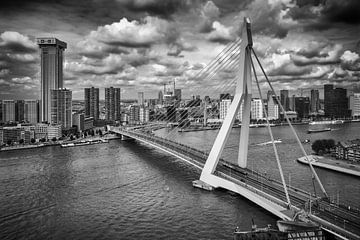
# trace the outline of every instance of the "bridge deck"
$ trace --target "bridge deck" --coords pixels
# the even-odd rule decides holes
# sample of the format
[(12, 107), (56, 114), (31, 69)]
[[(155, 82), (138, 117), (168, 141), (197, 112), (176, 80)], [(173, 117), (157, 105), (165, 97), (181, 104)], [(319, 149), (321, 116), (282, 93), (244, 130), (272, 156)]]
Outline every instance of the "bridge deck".
[[(234, 183), (271, 202), (283, 209), (286, 209), (286, 198), (281, 184), (278, 180), (271, 179), (255, 171), (244, 169), (220, 159), (214, 175), (221, 178)], [(312, 196), (310, 217), (313, 221), (322, 225), (324, 229), (332, 231), (335, 234), (351, 239), (360, 239), (360, 213), (342, 206), (337, 206), (323, 199)], [(114, 129), (110, 131), (144, 142), (180, 158), (199, 169), (202, 169), (207, 159), (207, 153), (189, 146), (156, 136), (136, 131), (128, 131), (120, 128)], [(288, 189), (292, 205), (297, 209), (303, 209), (307, 212), (310, 208), (309, 201), (310, 193), (297, 188), (288, 186)]]

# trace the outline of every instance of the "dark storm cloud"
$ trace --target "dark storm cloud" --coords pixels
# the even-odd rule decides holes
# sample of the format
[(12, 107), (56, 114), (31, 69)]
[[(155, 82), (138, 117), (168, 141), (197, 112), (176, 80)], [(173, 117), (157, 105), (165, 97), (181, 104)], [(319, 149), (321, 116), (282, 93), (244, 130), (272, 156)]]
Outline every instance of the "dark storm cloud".
[(344, 1), (334, 0), (330, 0), (326, 1), (325, 6), (322, 12), (323, 15), (325, 19), (333, 23), (338, 23), (338, 22), (350, 24), (359, 24), (360, 22), (360, 1), (358, 0), (348, 0)]
[(178, 11), (182, 10), (186, 10), (189, 8), (190, 4), (188, 4), (188, 1), (182, 0), (163, 0), (159, 1), (155, 0), (118, 0), (117, 2), (126, 7), (131, 11), (138, 12), (146, 12), (152, 15), (155, 15), (166, 18), (170, 18), (171, 15)]

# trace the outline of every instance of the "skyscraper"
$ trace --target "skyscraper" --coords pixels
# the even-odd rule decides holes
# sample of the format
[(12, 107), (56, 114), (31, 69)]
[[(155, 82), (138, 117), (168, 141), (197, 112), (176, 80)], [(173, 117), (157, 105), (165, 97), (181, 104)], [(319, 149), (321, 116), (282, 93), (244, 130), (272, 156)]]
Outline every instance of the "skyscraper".
[(141, 106), (145, 105), (144, 104), (144, 92), (138, 92), (138, 104)]
[(3, 122), (14, 122), (15, 120), (15, 101), (13, 100), (3, 100), (2, 103), (2, 112)]
[(27, 122), (32, 123), (38, 123), (39, 119), (38, 120), (39, 112), (39, 101), (37, 100), (25, 100), (24, 120)]
[(181, 101), (182, 95), (181, 97), (182, 93), (181, 89), (176, 89), (175, 88), (174, 93), (175, 100), (180, 101)]
[(67, 46), (67, 44), (55, 38), (38, 38), (37, 42), (41, 50), (41, 108), (40, 112), (41, 114), (41, 122), (50, 122), (51, 118), (51, 90), (63, 88), (63, 53)]
[(329, 84), (325, 84), (327, 85), (324, 85), (324, 106), (325, 116), (333, 118), (338, 118), (349, 117), (351, 114), (351, 110), (349, 110), (347, 94), (347, 90), (342, 88), (333, 88), (333, 85)]
[(287, 111), (289, 110), (289, 94), (288, 90), (280, 90), (280, 102), (286, 112)]
[(86, 88), (84, 89), (85, 103), (85, 117), (93, 117), (95, 121), (96, 120), (99, 119), (99, 88), (96, 88), (92, 87), (90, 88)]
[(65, 129), (68, 129), (72, 127), (72, 93), (70, 90), (66, 89), (59, 89), (55, 90), (51, 90), (51, 124), (60, 125)]
[(313, 112), (318, 112), (320, 108), (320, 102), (319, 95), (319, 91), (317, 90), (312, 89), (311, 92), (311, 100), (310, 111)]
[(15, 121), (18, 122), (23, 122), (24, 120), (24, 112), (25, 104), (24, 100), (16, 100), (15, 105)]
[(309, 115), (310, 105), (310, 101), (309, 97), (296, 97), (295, 100), (295, 111), (297, 112), (297, 116), (300, 118), (307, 118)]
[(106, 119), (114, 121), (121, 120), (120, 103), (120, 95), (121, 89), (119, 88), (115, 88), (111, 87), (109, 88), (105, 88), (105, 103)]

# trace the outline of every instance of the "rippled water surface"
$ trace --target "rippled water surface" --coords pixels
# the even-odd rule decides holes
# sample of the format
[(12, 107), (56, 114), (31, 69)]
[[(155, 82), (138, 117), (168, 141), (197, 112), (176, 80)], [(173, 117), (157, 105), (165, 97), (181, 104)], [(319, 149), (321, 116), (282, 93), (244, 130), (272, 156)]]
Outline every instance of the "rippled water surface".
[[(192, 187), (191, 181), (199, 177), (199, 171), (174, 157), (141, 143), (114, 140), (107, 144), (67, 148), (53, 147), (0, 153), (0, 239), (223, 239), (231, 239), (234, 228), (238, 226), (245, 230), (250, 229), (252, 218), (260, 226), (275, 224), (276, 218), (243, 198), (224, 191), (207, 192)], [(291, 179), (291, 184), (311, 190), (310, 172), (306, 166), (298, 164), (295, 159), (302, 155), (287, 127), (274, 128), (275, 137), (284, 140), (278, 147), (286, 177)], [(269, 141), (269, 137), (265, 134), (266, 128), (250, 130), (249, 167), (263, 172), (274, 177), (278, 175), (275, 164), (271, 145), (259, 147), (256, 143)], [(337, 194), (349, 201), (357, 201), (360, 197), (359, 180), (352, 177), (324, 170), (318, 170), (319, 174), (330, 194)], [(360, 124), (346, 124), (339, 126), (339, 130), (310, 135), (306, 134), (307, 126), (297, 126), (301, 139), (308, 138), (312, 140), (331, 137), (338, 141), (357, 138), (360, 132)], [(174, 138), (205, 150), (210, 148), (216, 134), (213, 130), (201, 132), (177, 133)], [(239, 129), (234, 129), (223, 155), (228, 161), (234, 161)], [(168, 134), (161, 130), (158, 134)], [(310, 152), (309, 144), (306, 151)]]

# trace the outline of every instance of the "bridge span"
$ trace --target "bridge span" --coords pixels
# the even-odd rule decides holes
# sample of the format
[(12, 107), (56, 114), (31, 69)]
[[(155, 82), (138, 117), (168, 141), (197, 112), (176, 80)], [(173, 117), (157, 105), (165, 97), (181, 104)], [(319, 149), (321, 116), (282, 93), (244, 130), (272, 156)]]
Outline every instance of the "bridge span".
[[(281, 182), (263, 175), (253, 170), (242, 168), (236, 165), (220, 159), (215, 171), (213, 174), (217, 181), (223, 181), (223, 188), (239, 194), (283, 220), (292, 220), (296, 212), (306, 212), (306, 219), (314, 222), (320, 225), (325, 230), (343, 239), (360, 239), (360, 213), (352, 211), (343, 206), (337, 206), (325, 199), (319, 198), (303, 190), (287, 185), (292, 205), (291, 209), (288, 208), (284, 191)], [(154, 147), (174, 156), (188, 163), (201, 171), (203, 168), (208, 157), (208, 153), (181, 143), (180, 143), (144, 132), (139, 129), (128, 129), (121, 127), (109, 127), (109, 131), (120, 135), (125, 139), (133, 139)]]

